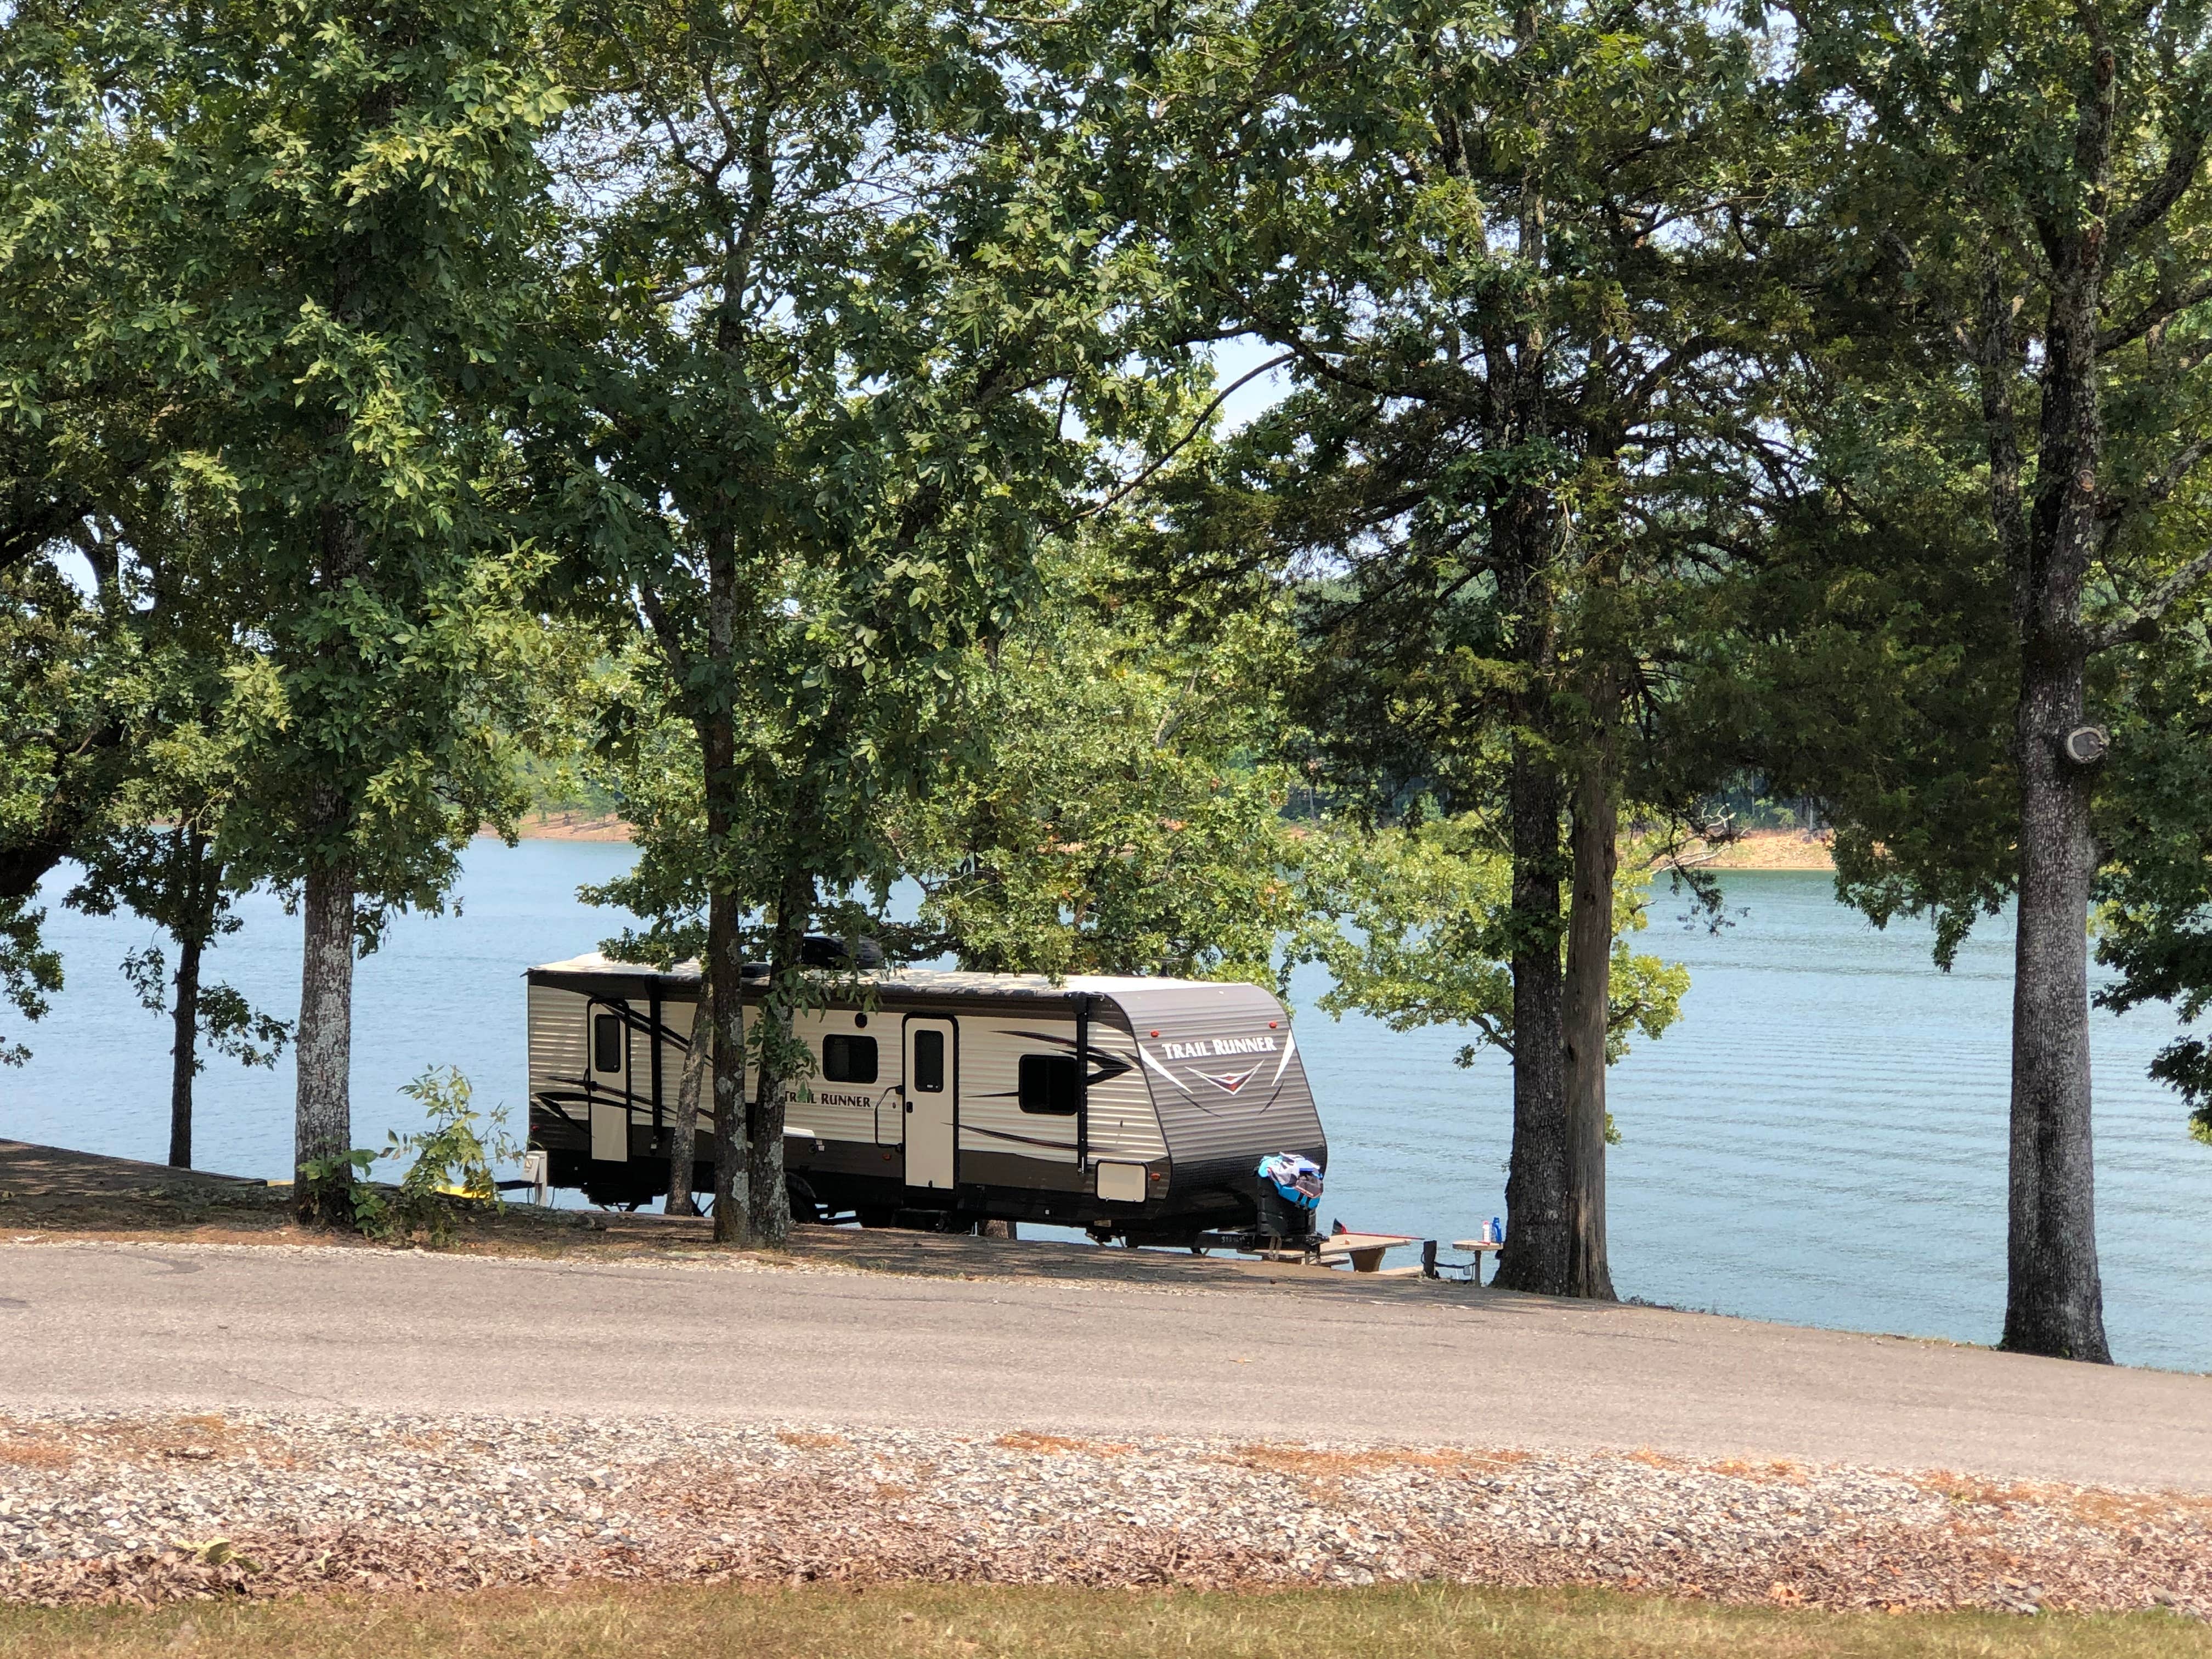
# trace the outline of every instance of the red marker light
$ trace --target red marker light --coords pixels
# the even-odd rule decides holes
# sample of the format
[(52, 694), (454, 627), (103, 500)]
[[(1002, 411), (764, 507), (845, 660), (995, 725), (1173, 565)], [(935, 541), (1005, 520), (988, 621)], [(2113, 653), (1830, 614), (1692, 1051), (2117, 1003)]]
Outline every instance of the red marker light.
[(1160, 1034), (1157, 1030), (1151, 1031), (1149, 1035), (1152, 1038), (1157, 1039)]
[(1277, 1029), (1278, 1022), (1271, 1021), (1268, 1024), (1268, 1029), (1273, 1030)]

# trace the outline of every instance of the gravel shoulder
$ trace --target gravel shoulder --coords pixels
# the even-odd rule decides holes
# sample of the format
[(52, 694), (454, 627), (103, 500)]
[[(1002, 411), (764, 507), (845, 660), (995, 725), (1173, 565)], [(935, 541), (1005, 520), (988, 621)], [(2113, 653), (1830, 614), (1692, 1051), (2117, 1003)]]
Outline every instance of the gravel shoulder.
[(45, 1604), (271, 1595), (304, 1590), (447, 1589), (603, 1579), (673, 1582), (938, 1582), (1236, 1588), (1440, 1581), (1507, 1586), (1592, 1584), (1734, 1602), (1830, 1608), (2212, 1611), (2212, 1500), (2051, 1484), (2003, 1483), (1776, 1460), (1684, 1460), (1649, 1453), (1571, 1455), (1500, 1448), (1398, 1448), (1161, 1436), (1105, 1440), (1015, 1431), (993, 1436), (801, 1425), (704, 1424), (657, 1417), (531, 1419), (486, 1414), (237, 1412), (167, 1416), (17, 1412), (0, 1418), (0, 1598)]

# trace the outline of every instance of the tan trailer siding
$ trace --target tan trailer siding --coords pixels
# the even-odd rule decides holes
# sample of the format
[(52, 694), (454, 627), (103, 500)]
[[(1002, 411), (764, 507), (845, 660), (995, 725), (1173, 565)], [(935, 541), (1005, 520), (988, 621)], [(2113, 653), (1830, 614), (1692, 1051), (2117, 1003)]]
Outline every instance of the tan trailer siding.
[[(814, 1075), (795, 1080), (787, 1108), (787, 1133), (808, 1133), (825, 1141), (877, 1142), (878, 1110), (887, 1095), (895, 1095), (902, 1079), (899, 1015), (880, 1012), (864, 1015), (850, 1010), (803, 1012), (795, 1022), (795, 1032), (807, 1042), (814, 1059)], [(832, 1034), (865, 1036), (876, 1042), (877, 1077), (870, 1082), (830, 1080), (823, 1073), (823, 1039)]]
[(571, 990), (532, 984), (526, 992), (529, 1054), (529, 1091), (533, 1097), (545, 1092), (582, 1091), (587, 1065), (586, 1008), (591, 998)]
[[(1076, 1026), (1074, 1019), (972, 1014), (959, 1017), (961, 1068), (960, 1145), (963, 1151), (1013, 1153), (1073, 1164), (1078, 1155), (1076, 1117), (1024, 1112), (1018, 1102), (1019, 1063), (1024, 1054), (1073, 1055)], [(1127, 1036), (1093, 1019), (1089, 1036), (1092, 1073), (1123, 1066), (1116, 1075), (1092, 1083), (1088, 1096), (1089, 1150), (1091, 1158), (1143, 1160), (1165, 1156), (1165, 1147), (1149, 1094), (1136, 1074), (1136, 1059)]]
[[(1092, 1158), (1146, 1161), (1165, 1158), (1169, 1152), (1132, 1037), (1095, 1018), (1090, 1022), (1089, 1042), (1093, 1055), (1112, 1059), (1126, 1067), (1113, 1077), (1091, 1083), (1089, 1092), (1090, 1148)], [(1095, 1059), (1093, 1073), (1105, 1068)]]
[(1076, 1155), (1076, 1119), (1023, 1113), (1018, 1104), (1018, 1065), (1024, 1053), (1072, 1054), (1073, 1021), (1013, 1016), (971, 1014), (959, 1018), (960, 1098), (960, 1147), (965, 1151), (1006, 1152), (1073, 1164)]

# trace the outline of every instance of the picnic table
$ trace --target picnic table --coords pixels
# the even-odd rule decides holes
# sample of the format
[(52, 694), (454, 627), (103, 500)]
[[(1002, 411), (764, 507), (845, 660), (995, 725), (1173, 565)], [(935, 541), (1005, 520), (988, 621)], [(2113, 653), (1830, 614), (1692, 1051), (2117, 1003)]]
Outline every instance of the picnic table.
[(1469, 1253), (1472, 1259), (1467, 1265), (1471, 1283), (1478, 1286), (1482, 1284), (1482, 1257), (1488, 1253), (1502, 1251), (1502, 1241), (1478, 1240), (1455, 1241), (1452, 1249)]
[(1217, 1249), (1257, 1255), (1265, 1261), (1333, 1267), (1347, 1262), (1355, 1273), (1395, 1272), (1427, 1273), (1425, 1266), (1392, 1270), (1382, 1268), (1382, 1255), (1390, 1249), (1416, 1244), (1423, 1246), (1425, 1261), (1433, 1251), (1433, 1243), (1409, 1235), (1344, 1231), (1309, 1237), (1302, 1240), (1276, 1240), (1249, 1228), (1207, 1231), (1198, 1235), (1190, 1249), (1200, 1255)]
[[(1440, 1278), (1437, 1242), (1416, 1236), (1346, 1231), (1310, 1237), (1301, 1243), (1266, 1239), (1252, 1229), (1223, 1229), (1200, 1233), (1190, 1248), (1199, 1255), (1218, 1249), (1258, 1255), (1263, 1260), (1328, 1267), (1347, 1265), (1357, 1273), (1416, 1274), (1427, 1279)], [(1499, 1243), (1474, 1240), (1455, 1242), (1453, 1248), (1470, 1254), (1470, 1262), (1440, 1264), (1448, 1272), (1464, 1272), (1472, 1284), (1481, 1285), (1481, 1256), (1503, 1249)], [(1388, 1250), (1417, 1245), (1420, 1248), (1419, 1265), (1392, 1269), (1381, 1265)]]

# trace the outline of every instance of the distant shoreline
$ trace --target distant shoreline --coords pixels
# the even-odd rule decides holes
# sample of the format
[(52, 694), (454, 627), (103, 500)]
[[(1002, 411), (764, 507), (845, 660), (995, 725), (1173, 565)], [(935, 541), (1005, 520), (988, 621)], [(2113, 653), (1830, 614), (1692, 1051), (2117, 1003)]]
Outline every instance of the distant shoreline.
[(1682, 862), (1690, 867), (1723, 870), (1764, 871), (1833, 870), (1829, 832), (1787, 830), (1759, 830), (1744, 832), (1736, 838), (1717, 845), (1694, 840)]
[[(1828, 833), (1781, 830), (1754, 830), (1717, 847), (1695, 840), (1683, 862), (1693, 867), (1750, 871), (1832, 870)], [(617, 814), (570, 811), (526, 813), (516, 825), (520, 839), (627, 843), (631, 838), (630, 826)]]
[[(580, 811), (533, 812), (524, 815), (517, 823), (517, 835), (522, 840), (538, 839), (603, 842), (627, 842), (632, 839), (630, 826), (617, 814)], [(487, 836), (493, 832), (487, 830), (479, 832)]]

